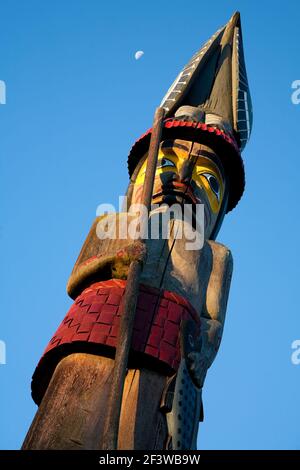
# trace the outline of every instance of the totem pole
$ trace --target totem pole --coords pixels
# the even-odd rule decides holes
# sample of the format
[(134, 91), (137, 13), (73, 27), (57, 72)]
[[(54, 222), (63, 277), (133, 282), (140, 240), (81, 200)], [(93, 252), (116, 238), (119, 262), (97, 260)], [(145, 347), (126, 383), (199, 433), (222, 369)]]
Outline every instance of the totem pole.
[[(215, 241), (225, 215), (236, 206), (244, 191), (244, 168), (240, 153), (249, 138), (252, 124), (252, 110), (244, 59), (240, 18), (236, 12), (228, 23), (214, 34), (192, 58), (175, 80), (156, 112), (153, 127), (135, 142), (129, 154), (128, 165), (130, 180), (127, 192), (127, 209), (117, 214), (107, 214), (97, 217), (82, 248), (69, 279), (67, 290), (74, 303), (48, 345), (34, 373), (32, 381), (32, 397), (39, 407), (23, 445), (23, 449), (195, 449), (199, 422), (203, 419), (202, 390), (206, 374), (217, 353), (223, 330), (232, 271), (232, 257), (228, 248)], [(160, 221), (174, 204), (178, 207), (188, 206), (191, 216), (188, 223), (174, 212), (168, 223), (168, 237), (161, 236), (165, 225)], [(128, 228), (140, 215), (129, 208), (140, 203), (150, 210), (145, 223), (136, 224), (141, 230), (138, 238), (130, 235)], [(193, 246), (185, 230), (177, 234), (190, 223), (191, 233), (200, 233), (204, 243)], [(104, 226), (114, 226), (114, 237), (102, 237)], [(155, 219), (159, 228), (159, 237), (148, 236)], [(203, 224), (199, 226), (196, 209), (200, 204), (203, 209)], [(125, 228), (126, 236), (120, 236), (120, 228)]]

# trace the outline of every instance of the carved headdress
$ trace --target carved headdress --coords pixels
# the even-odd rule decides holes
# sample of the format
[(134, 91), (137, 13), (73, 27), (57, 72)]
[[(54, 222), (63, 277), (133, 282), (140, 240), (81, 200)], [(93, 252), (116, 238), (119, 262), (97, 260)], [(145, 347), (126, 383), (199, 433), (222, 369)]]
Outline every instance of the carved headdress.
[[(247, 77), (244, 57), (240, 16), (237, 11), (226, 25), (215, 33), (191, 59), (179, 74), (163, 99), (161, 104), (166, 110), (162, 140), (174, 138), (199, 142), (209, 146), (214, 150), (221, 160), (228, 183), (228, 191), (225, 212), (232, 210), (237, 204), (243, 193), (245, 184), (244, 166), (240, 153), (244, 148), (250, 136), (252, 124), (252, 106)], [(128, 160), (129, 175), (131, 176), (138, 163), (147, 151), (150, 139), (151, 129), (137, 140), (131, 149)]]

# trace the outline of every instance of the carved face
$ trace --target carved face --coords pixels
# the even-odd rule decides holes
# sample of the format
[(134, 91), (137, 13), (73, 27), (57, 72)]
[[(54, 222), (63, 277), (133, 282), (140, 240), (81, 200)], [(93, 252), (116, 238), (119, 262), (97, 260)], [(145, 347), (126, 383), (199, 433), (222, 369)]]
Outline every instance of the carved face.
[[(162, 142), (159, 151), (157, 168), (155, 178), (153, 194), (153, 203), (159, 204), (164, 203), (171, 204), (173, 203), (204, 204), (205, 222), (205, 238), (209, 238), (213, 230), (223, 201), (225, 188), (225, 181), (222, 168), (218, 158), (212, 149), (200, 144), (176, 139)], [(131, 203), (140, 203), (141, 201), (147, 161), (147, 154), (146, 154), (140, 167), (137, 171), (132, 194)]]

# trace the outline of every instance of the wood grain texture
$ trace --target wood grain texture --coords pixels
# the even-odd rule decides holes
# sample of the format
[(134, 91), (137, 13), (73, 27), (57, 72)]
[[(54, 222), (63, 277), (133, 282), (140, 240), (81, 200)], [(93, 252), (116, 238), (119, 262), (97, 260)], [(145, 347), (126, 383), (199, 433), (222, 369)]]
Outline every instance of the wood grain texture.
[(165, 415), (159, 411), (160, 404), (163, 391), (167, 378), (159, 373), (145, 369), (129, 369), (126, 379), (123, 396), (119, 433), (118, 449), (132, 449), (143, 450), (147, 449), (160, 450), (164, 449), (167, 438), (167, 427)]
[(101, 434), (104, 418), (103, 413), (107, 402), (109, 390), (109, 378), (113, 365), (114, 360), (82, 353), (67, 356), (57, 366), (49, 385), (24, 442), (23, 449), (96, 449), (98, 444), (97, 437)]
[(212, 254), (213, 263), (208, 285), (206, 295), (206, 301), (203, 310), (203, 314), (215, 320), (217, 320), (223, 324), (225, 319), (227, 305), (233, 269), (233, 260), (231, 252), (227, 247), (219, 243), (212, 241), (208, 241)]
[(136, 307), (139, 290), (139, 283), (142, 266), (141, 262), (134, 261), (130, 264), (127, 282), (123, 300), (123, 314), (121, 318), (119, 333), (118, 332), (114, 367), (112, 373), (111, 387), (107, 409), (107, 416), (104, 428), (104, 440), (102, 439), (104, 449), (111, 450), (117, 448), (118, 433), (120, 416), (125, 377), (128, 361), (128, 357), (130, 349), (136, 311)]
[[(69, 355), (58, 364), (44, 397), (25, 439), (22, 449), (58, 449), (67, 450), (100, 449), (103, 436), (103, 428), (107, 410), (108, 396), (110, 391), (112, 372), (114, 361), (111, 359), (89, 354), (78, 353)], [(144, 369), (140, 370), (130, 369), (126, 375), (124, 393), (121, 411), (121, 430), (118, 448), (123, 449), (162, 449), (167, 436), (165, 417), (160, 413), (159, 408), (162, 392), (165, 382), (165, 377), (161, 374)], [(145, 413), (147, 413), (147, 425), (145, 426)]]

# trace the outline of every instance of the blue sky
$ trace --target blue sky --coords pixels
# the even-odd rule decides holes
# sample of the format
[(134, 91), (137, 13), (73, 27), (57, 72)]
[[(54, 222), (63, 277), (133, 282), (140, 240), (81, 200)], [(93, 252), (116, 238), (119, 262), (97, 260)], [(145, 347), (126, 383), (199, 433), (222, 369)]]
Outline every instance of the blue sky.
[[(0, 449), (19, 449), (36, 409), (30, 395), (31, 375), (45, 346), (71, 304), (65, 290), (67, 279), (94, 217), (97, 205), (104, 202), (116, 204), (127, 185), (127, 154), (134, 140), (151, 125), (154, 110), (177, 74), (199, 47), (237, 10), (241, 11), (247, 68), (254, 109), (254, 124), (251, 140), (243, 154), (246, 168), (246, 192), (238, 207), (227, 216), (218, 239), (233, 251), (234, 271), (224, 335), (219, 354), (208, 375), (204, 392), (205, 422), (200, 426), (198, 444), (199, 449), (299, 449), (299, 407), (300, 367), (291, 363), (291, 342), (300, 338), (299, 303), (299, 140), (300, 106), (291, 103), (292, 82), (300, 78), (299, 49), (299, 6), (297, 1), (222, 1), (185, 3), (177, 0), (110, 2), (75, 0), (27, 1), (1, 0), (0, 77), (7, 85), (7, 105), (0, 105), (0, 190), (1, 310), (0, 337), (7, 345), (7, 365), (0, 365), (1, 401)], [(134, 58), (134, 53), (141, 48), (146, 53), (138, 62)]]

